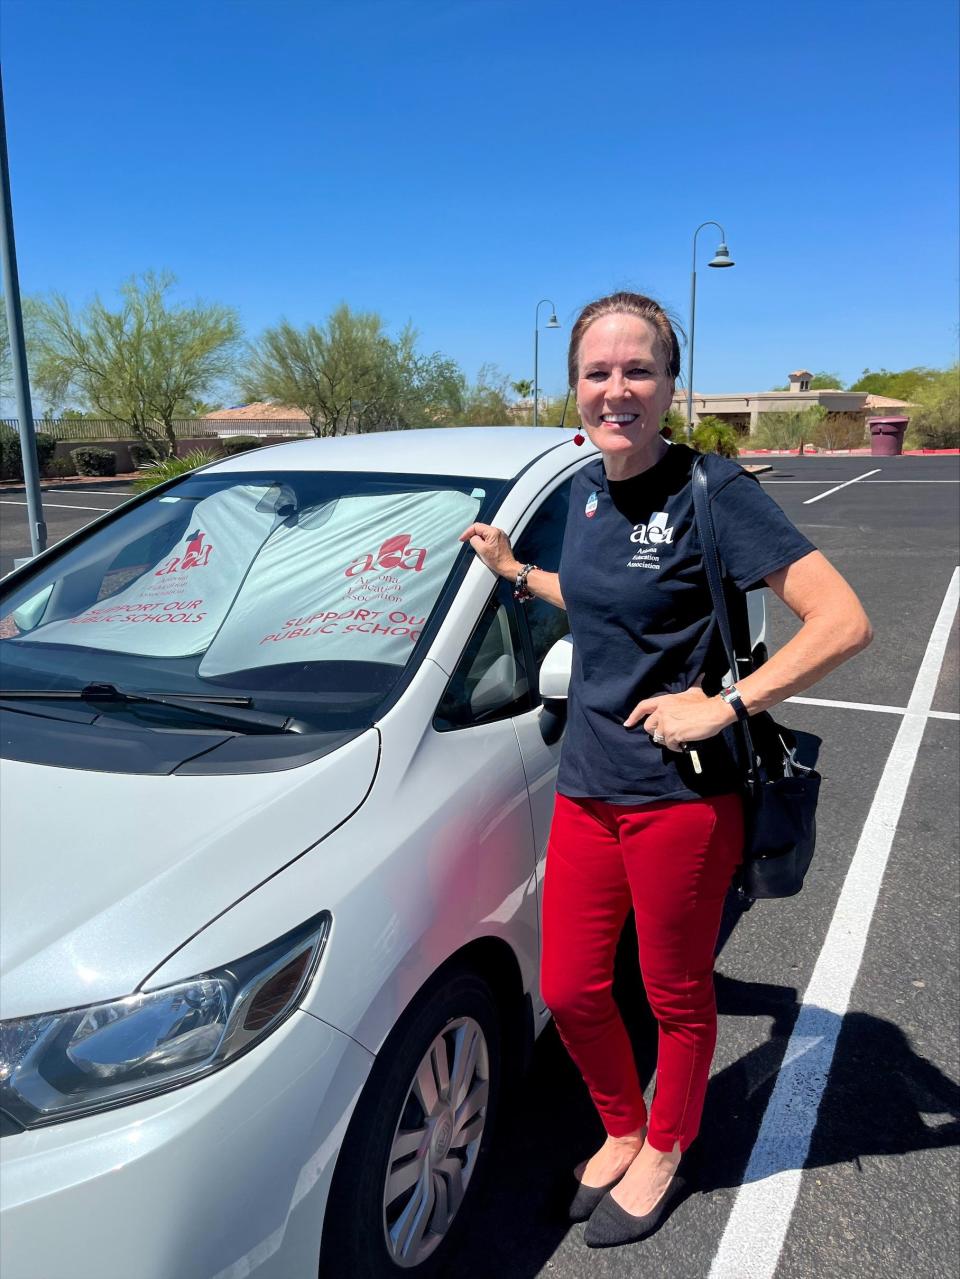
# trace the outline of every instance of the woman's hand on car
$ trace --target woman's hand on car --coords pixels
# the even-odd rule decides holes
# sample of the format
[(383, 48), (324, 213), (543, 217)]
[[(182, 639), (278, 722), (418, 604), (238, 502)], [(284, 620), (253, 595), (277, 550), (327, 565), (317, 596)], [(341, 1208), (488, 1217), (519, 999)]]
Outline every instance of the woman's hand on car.
[(514, 555), (509, 538), (501, 529), (482, 523), (473, 523), (459, 537), (460, 542), (468, 542), (485, 565), (499, 576), (515, 578), (522, 566)]
[(644, 699), (633, 709), (624, 722), (625, 728), (633, 728), (642, 722), (643, 729), (652, 736), (659, 733), (663, 740), (659, 744), (672, 751), (680, 751), (686, 745), (713, 737), (736, 718), (735, 713), (718, 697), (708, 697), (699, 686), (676, 694), (663, 694)]

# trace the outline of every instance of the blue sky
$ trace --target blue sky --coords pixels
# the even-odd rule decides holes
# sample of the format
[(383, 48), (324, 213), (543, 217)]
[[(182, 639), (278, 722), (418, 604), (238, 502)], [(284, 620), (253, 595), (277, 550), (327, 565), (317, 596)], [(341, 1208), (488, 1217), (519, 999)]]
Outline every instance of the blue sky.
[(280, 318), (319, 322), (338, 301), (379, 311), (393, 330), (412, 319), (424, 348), (453, 356), (471, 376), (488, 361), (514, 378), (531, 376), (535, 302), (552, 297), (566, 331), (541, 333), (540, 385), (550, 392), (563, 388), (566, 334), (579, 306), (614, 287), (641, 288), (687, 319), (692, 231), (705, 218), (724, 223), (736, 269), (706, 270), (715, 242), (711, 228), (700, 234), (695, 385), (701, 391), (764, 389), (800, 365), (854, 379), (865, 366), (943, 365), (955, 358), (957, 338), (958, 36), (956, 0), (728, 0), (580, 0), (2, 0), (2, 49), (9, 149), (21, 286), (25, 293), (60, 290), (78, 304), (148, 267), (175, 271), (182, 293), (236, 304), (250, 336)]

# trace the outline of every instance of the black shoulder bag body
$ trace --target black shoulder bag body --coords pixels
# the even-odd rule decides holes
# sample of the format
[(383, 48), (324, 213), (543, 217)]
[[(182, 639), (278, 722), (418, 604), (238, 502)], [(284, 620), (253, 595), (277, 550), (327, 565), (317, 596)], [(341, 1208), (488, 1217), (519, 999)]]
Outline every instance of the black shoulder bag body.
[[(731, 729), (738, 734), (736, 752), (744, 777), (745, 848), (738, 886), (741, 896), (752, 900), (793, 896), (800, 891), (814, 852), (816, 832), (816, 809), (821, 779), (818, 772), (797, 762), (796, 741), (791, 731), (777, 724), (767, 712), (760, 712), (748, 721), (738, 719)], [(696, 458), (692, 470), (694, 509), (708, 583), (727, 662), (734, 678), (753, 671), (752, 658), (736, 658), (709, 498), (709, 490), (703, 457)], [(746, 612), (745, 596), (739, 595)]]

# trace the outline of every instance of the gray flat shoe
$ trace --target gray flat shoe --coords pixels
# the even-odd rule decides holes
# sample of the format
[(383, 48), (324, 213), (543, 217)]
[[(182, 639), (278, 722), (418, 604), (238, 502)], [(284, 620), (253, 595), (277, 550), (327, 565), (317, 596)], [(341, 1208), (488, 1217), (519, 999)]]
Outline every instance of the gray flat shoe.
[(643, 1239), (651, 1235), (662, 1225), (681, 1198), (687, 1184), (682, 1176), (675, 1173), (669, 1185), (653, 1209), (647, 1214), (636, 1216), (623, 1209), (608, 1193), (601, 1199), (587, 1224), (584, 1234), (584, 1240), (589, 1247), (596, 1248), (618, 1246)]

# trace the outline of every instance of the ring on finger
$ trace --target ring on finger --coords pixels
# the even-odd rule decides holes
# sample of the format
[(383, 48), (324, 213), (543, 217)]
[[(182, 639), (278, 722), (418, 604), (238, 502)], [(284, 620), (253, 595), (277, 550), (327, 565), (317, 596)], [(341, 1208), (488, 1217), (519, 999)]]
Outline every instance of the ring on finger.
[(665, 737), (657, 728), (653, 733), (652, 739), (655, 744), (659, 745), (665, 743)]

